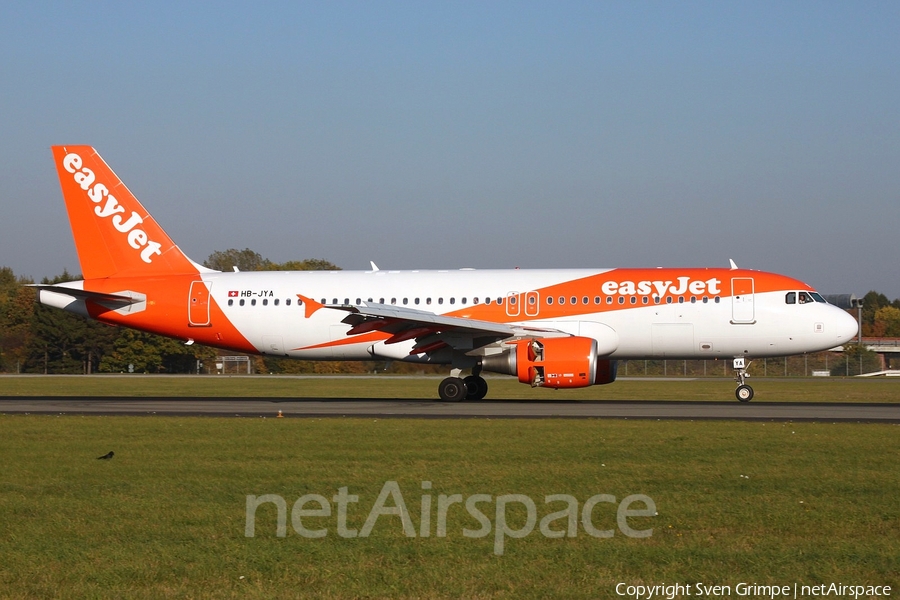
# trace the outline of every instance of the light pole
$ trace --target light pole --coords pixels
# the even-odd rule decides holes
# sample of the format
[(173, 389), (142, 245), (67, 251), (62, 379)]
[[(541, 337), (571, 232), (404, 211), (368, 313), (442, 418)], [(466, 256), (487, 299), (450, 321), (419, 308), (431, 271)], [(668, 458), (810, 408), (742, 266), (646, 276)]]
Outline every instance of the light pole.
[(862, 374), (863, 368), (863, 353), (862, 330), (861, 314), (864, 301), (864, 299), (862, 298), (851, 297), (850, 304), (851, 302), (851, 307), (856, 307), (858, 315), (858, 347), (860, 366), (860, 375)]

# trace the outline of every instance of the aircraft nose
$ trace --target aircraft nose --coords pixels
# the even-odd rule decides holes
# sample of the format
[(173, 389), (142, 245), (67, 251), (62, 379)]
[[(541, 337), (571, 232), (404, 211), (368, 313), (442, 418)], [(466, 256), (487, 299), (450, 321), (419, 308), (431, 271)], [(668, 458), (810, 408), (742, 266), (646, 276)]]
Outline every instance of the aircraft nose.
[(859, 332), (859, 327), (857, 321), (853, 316), (841, 309), (834, 307), (835, 314), (833, 327), (838, 336), (840, 344), (845, 343), (855, 338)]

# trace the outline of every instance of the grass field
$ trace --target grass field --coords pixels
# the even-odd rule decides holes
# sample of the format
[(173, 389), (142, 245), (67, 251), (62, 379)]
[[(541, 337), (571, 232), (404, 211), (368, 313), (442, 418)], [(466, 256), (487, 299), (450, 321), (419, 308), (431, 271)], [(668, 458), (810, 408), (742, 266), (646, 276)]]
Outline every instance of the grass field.
[[(735, 585), (740, 581), (776, 584), (836, 582), (900, 586), (900, 429), (895, 425), (785, 423), (480, 420), (453, 421), (318, 419), (259, 419), (0, 416), (0, 524), (0, 596), (7, 598), (165, 598), (413, 597), (428, 598), (616, 597), (615, 584), (699, 582)], [(629, 527), (654, 530), (648, 539), (632, 539), (618, 531), (609, 539), (590, 537), (579, 522), (576, 538), (549, 539), (535, 530), (523, 539), (506, 539), (503, 555), (494, 553), (494, 536), (465, 538), (463, 528), (478, 529), (478, 522), (459, 505), (448, 512), (446, 537), (404, 537), (399, 516), (380, 516), (369, 538), (340, 538), (334, 517), (306, 517), (304, 527), (328, 529), (326, 538), (310, 539), (296, 534), (288, 514), (286, 537), (276, 537), (276, 506), (269, 504), (257, 509), (255, 538), (245, 537), (246, 495), (278, 494), (291, 506), (301, 495), (315, 493), (330, 499), (344, 485), (361, 500), (348, 509), (348, 527), (360, 529), (386, 481), (396, 481), (419, 534), (422, 495), (431, 495), (435, 512), (438, 495), (523, 494), (535, 500), (539, 520), (562, 506), (543, 503), (546, 494), (571, 494), (582, 505), (590, 496), (645, 494), (655, 502), (658, 516), (629, 518)], [(616, 529), (616, 505), (604, 503), (596, 507), (592, 520), (598, 529)], [(525, 526), (524, 506), (511, 505), (507, 513), (512, 529)], [(495, 523), (494, 504), (486, 503), (481, 510)], [(110, 449), (116, 452), (112, 461), (95, 460)], [(432, 490), (422, 491), (422, 481), (432, 481)]]
[[(439, 378), (383, 376), (373, 377), (351, 376), (346, 377), (234, 376), (164, 376), (118, 375), (60, 376), (0, 376), (0, 396), (56, 395), (91, 396), (163, 396), (306, 397), (436, 398)], [(733, 401), (735, 383), (728, 379), (621, 379), (609, 385), (570, 390), (533, 389), (509, 377), (488, 378), (490, 389), (488, 399), (579, 400), (674, 400)], [(754, 401), (879, 402), (900, 402), (900, 378), (755, 378), (750, 380), (756, 393)]]
[[(900, 584), (900, 425), (868, 424), (578, 420), (254, 419), (0, 415), (0, 598), (617, 598), (616, 585), (695, 583), (730, 585), (733, 598), (738, 583), (891, 585), (895, 596)], [(119, 394), (128, 387), (143, 395), (230, 395), (305, 395), (353, 395), (358, 389), (400, 397), (429, 396), (434, 379), (140, 378), (52, 377), (48, 378), (0, 378), (0, 396), (21, 393)], [(757, 380), (758, 388), (787, 401), (813, 398), (895, 401), (896, 381)], [(339, 536), (336, 495), (343, 486), (360, 501), (347, 505), (347, 528), (361, 530), (385, 483), (395, 481), (408, 510), (413, 536), (405, 536), (401, 517), (392, 513), (380, 516), (367, 538)], [(503, 553), (497, 553), (497, 497), (516, 493), (534, 500), (537, 522), (526, 537), (501, 536)], [(732, 390), (729, 381), (619, 381), (624, 397), (700, 395)], [(543, 501), (551, 494), (569, 494), (577, 504), (574, 537), (550, 538), (541, 533), (540, 521), (566, 504)], [(480, 521), (459, 502), (446, 511), (446, 536), (436, 535), (440, 495), (467, 498), (480, 493), (489, 498), (477, 506), (492, 527), (485, 537), (466, 537), (463, 529), (478, 530)], [(625, 517), (626, 527), (653, 530), (648, 538), (624, 536), (617, 520), (616, 504), (634, 493), (651, 498), (658, 515)], [(301, 526), (327, 531), (316, 540), (298, 534), (290, 510), (306, 494), (320, 494), (333, 510), (329, 516), (302, 516)], [(247, 538), (247, 496), (280, 495), (286, 506), (286, 536), (277, 536), (277, 506), (262, 504), (255, 513), (255, 535)], [(581, 517), (585, 501), (600, 493), (616, 497), (595, 506), (588, 525), (613, 532), (611, 538), (589, 536)], [(510, 530), (527, 528), (526, 505), (512, 501), (502, 513)], [(548, 525), (554, 532), (568, 529), (565, 515)], [(423, 496), (430, 498), (430, 517), (422, 517)], [(110, 450), (116, 452), (113, 460), (95, 460)], [(537, 391), (510, 382), (510, 390)]]

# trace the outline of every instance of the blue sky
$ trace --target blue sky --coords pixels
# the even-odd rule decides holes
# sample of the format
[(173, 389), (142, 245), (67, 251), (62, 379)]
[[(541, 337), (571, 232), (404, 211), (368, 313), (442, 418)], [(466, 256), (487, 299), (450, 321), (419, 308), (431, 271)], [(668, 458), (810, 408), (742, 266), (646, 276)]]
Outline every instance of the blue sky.
[(365, 268), (372, 259), (382, 268), (689, 266), (727, 266), (730, 257), (743, 267), (780, 272), (805, 280), (825, 293), (863, 293), (872, 289), (900, 298), (900, 41), (900, 3), (761, 2), (409, 3), (126, 3), (30, 2), (0, 7), (0, 264), (36, 278), (79, 269), (48, 146), (65, 143), (92, 144), (186, 252), (200, 262), (215, 250), (250, 247), (275, 261), (324, 257), (348, 269)]

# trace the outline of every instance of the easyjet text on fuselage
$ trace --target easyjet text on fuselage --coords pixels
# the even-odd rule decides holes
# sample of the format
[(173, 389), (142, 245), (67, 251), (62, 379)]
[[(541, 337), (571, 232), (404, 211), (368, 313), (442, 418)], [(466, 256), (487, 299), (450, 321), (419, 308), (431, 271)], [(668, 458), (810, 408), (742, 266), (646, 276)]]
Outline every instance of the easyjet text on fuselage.
[(688, 294), (698, 296), (706, 294), (711, 295), (721, 294), (720, 286), (722, 281), (716, 277), (705, 280), (693, 279), (689, 276), (679, 276), (675, 280), (633, 281), (628, 280), (620, 281), (607, 281), (602, 284), (601, 289), (604, 294), (609, 296), (618, 295), (637, 295), (648, 296), (652, 295), (660, 297), (670, 294), (676, 296)]

